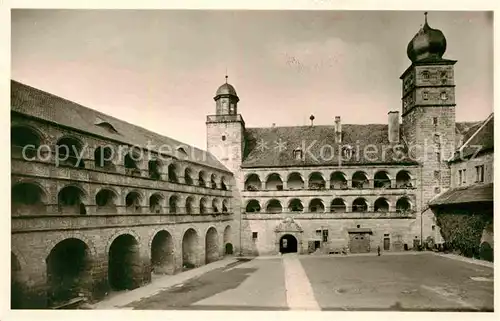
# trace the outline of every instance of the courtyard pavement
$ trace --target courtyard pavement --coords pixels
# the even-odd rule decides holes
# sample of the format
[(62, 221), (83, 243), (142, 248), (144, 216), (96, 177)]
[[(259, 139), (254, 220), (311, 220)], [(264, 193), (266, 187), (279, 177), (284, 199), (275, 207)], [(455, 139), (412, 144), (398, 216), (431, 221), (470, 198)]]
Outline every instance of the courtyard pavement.
[(451, 255), (439, 255), (432, 253), (406, 252), (398, 254), (333, 256), (329, 255), (303, 255), (289, 254), (281, 256), (249, 258), (245, 259), (228, 258), (180, 274), (154, 279), (150, 285), (124, 293), (118, 293), (91, 307), (95, 309), (184, 310), (289, 310), (407, 311), (493, 311), (493, 263), (476, 261)]

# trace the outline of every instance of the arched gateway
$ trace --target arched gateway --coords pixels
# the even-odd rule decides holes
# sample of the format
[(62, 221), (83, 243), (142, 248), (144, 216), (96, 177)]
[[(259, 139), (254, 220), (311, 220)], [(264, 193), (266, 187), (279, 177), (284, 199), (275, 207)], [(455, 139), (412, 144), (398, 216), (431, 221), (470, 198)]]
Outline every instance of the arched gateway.
[(280, 253), (302, 253), (302, 238), (303, 230), (299, 224), (295, 222), (292, 218), (286, 218), (276, 226), (275, 230), (276, 240), (276, 251)]

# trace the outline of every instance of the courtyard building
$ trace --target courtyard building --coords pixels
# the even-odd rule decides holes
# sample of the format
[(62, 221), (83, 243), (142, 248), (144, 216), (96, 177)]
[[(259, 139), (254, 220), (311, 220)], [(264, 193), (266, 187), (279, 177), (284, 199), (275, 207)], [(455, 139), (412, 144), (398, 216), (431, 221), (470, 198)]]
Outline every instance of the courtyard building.
[[(424, 24), (406, 47), (410, 65), (401, 75), (401, 110), (388, 111), (386, 124), (345, 124), (341, 115), (332, 115), (331, 125), (315, 125), (313, 114), (310, 125), (257, 128), (246, 124), (238, 105), (240, 98), (228, 79), (217, 89), (214, 97), (215, 113), (206, 116), (207, 146), (205, 151), (153, 132), (13, 80), (11, 84), (11, 215), (12, 240), (11, 261), (12, 308), (36, 308), (57, 307), (82, 298), (92, 301), (101, 299), (111, 291), (133, 289), (150, 282), (155, 275), (173, 274), (216, 261), (226, 255), (274, 255), (282, 253), (364, 253), (381, 251), (402, 251), (443, 244), (450, 238), (444, 216), (475, 213), (484, 218), (479, 245), (485, 254), (493, 247), (492, 213), (493, 165), (493, 115), (483, 122), (455, 122), (455, 60), (445, 59), (446, 39), (442, 32), (430, 27), (426, 19)], [(471, 152), (472, 145), (482, 146), (478, 156)]]

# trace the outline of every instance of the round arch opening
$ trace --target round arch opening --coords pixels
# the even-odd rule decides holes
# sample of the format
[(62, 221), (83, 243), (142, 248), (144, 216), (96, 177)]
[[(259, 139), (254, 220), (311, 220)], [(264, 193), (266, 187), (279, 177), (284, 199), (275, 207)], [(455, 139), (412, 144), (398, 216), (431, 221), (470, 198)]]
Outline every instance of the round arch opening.
[(280, 253), (284, 254), (289, 253), (297, 253), (298, 251), (298, 243), (297, 238), (290, 234), (284, 234), (280, 239), (279, 245), (279, 249)]

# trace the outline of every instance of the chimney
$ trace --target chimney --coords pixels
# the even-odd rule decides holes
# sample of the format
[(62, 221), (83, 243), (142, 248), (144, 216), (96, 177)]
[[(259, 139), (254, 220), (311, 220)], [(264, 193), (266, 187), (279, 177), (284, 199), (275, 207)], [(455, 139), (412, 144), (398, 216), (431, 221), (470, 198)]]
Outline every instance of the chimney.
[(400, 132), (399, 111), (390, 111), (388, 114), (388, 139), (390, 143), (399, 143), (400, 133)]
[(336, 116), (335, 119), (335, 133), (336, 143), (341, 143), (342, 141), (342, 135), (341, 120), (340, 116)]

